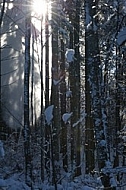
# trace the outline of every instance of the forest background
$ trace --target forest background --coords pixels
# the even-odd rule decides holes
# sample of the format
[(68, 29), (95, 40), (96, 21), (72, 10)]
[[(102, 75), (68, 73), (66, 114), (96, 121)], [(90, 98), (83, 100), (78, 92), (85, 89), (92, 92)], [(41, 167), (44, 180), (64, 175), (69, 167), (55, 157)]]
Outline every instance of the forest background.
[[(126, 4), (125, 0), (57, 0), (40, 0), (35, 2), (24, 0), (1, 0), (0, 5), (0, 113), (0, 184), (1, 188), (11, 189), (53, 189), (57, 190), (64, 189), (68, 190), (73, 189), (113, 189), (125, 190), (126, 186), (125, 177), (126, 179)], [(15, 188), (8, 180), (10, 179), (15, 180)], [(18, 182), (26, 183), (20, 187)], [(37, 10), (34, 8), (37, 4)]]

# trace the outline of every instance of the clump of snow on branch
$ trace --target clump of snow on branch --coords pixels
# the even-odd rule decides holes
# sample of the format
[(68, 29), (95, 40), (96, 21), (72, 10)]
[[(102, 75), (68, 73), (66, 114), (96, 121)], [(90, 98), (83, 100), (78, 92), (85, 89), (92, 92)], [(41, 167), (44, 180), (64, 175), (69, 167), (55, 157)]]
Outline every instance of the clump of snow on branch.
[(45, 109), (45, 113), (43, 114), (45, 114), (45, 118), (48, 125), (50, 125), (52, 121), (53, 117), (53, 113), (54, 105), (52, 105), (50, 106)]
[(65, 124), (69, 121), (73, 113), (73, 112), (69, 113), (64, 113), (62, 117), (62, 121), (63, 120)]
[(0, 158), (4, 158), (5, 153), (4, 152), (3, 144), (1, 140), (0, 141)]
[(105, 174), (109, 171), (110, 171), (111, 168), (112, 170), (112, 164), (109, 160), (105, 162), (105, 167), (101, 169), (101, 172)]
[(74, 61), (74, 57), (75, 51), (74, 49), (67, 49), (66, 53), (65, 54), (66, 59), (68, 63), (73, 62)]
[(122, 137), (124, 143), (126, 143), (126, 135)]
[(57, 85), (63, 80), (64, 76), (64, 75), (60, 77), (60, 80), (57, 80), (53, 79), (53, 84), (56, 85)]
[(122, 28), (124, 29), (120, 29), (122, 30), (118, 33), (117, 38), (117, 43), (119, 46), (123, 44), (126, 40), (126, 27)]
[(95, 125), (98, 126), (100, 125), (101, 121), (102, 120), (98, 119), (95, 121)]
[(78, 121), (71, 126), (76, 127), (80, 122), (80, 120), (79, 119)]
[(83, 122), (84, 121), (87, 114), (86, 114), (84, 111), (81, 115), (80, 119), (72, 125), (72, 127), (76, 127), (78, 124)]
[(68, 90), (66, 93), (66, 97), (69, 98), (72, 96), (72, 91)]
[(54, 80), (53, 78), (53, 83), (54, 85), (58, 85), (59, 84), (61, 80)]
[(61, 34), (66, 40), (68, 37), (67, 32), (64, 28), (60, 27), (59, 32), (60, 36)]
[(86, 4), (86, 11), (85, 9), (86, 15), (86, 26), (90, 25), (91, 21), (91, 16), (90, 16), (88, 4)]
[(112, 168), (112, 163), (110, 161), (106, 161), (105, 164), (107, 168)]
[(111, 188), (112, 187), (117, 187), (117, 183), (115, 179), (111, 173), (110, 176), (111, 174), (110, 179)]
[(101, 147), (105, 147), (106, 145), (106, 141), (105, 140), (101, 140), (99, 143), (99, 144)]
[[(105, 162), (105, 166), (106, 167), (102, 168), (102, 172), (105, 174), (108, 173), (109, 170), (110, 176), (110, 183), (111, 187), (117, 187), (117, 183), (113, 175), (112, 169), (113, 167), (112, 168), (112, 164), (109, 160)], [(110, 173), (110, 171), (111, 171), (111, 172)]]

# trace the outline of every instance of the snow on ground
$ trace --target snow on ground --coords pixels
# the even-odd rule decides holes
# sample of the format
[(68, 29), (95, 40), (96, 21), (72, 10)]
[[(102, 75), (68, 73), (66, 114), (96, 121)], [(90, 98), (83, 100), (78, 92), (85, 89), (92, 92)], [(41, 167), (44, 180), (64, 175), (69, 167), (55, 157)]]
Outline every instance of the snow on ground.
[[(0, 190), (30, 190), (32, 189), (25, 184), (25, 183), (18, 180), (17, 181), (12, 178), (10, 178), (5, 180), (1, 179), (0, 180)], [(72, 182), (70, 183), (65, 183), (61, 185), (59, 183), (57, 186), (57, 190), (76, 190), (74, 189), (79, 190), (95, 190), (95, 189), (86, 185), (76, 183)], [(35, 186), (34, 185), (33, 190), (55, 190), (55, 187), (50, 185), (43, 184), (40, 186), (41, 185)]]
[(1, 179), (0, 180), (0, 190), (30, 190), (30, 186), (29, 188), (24, 182), (17, 181), (10, 178), (10, 179), (5, 180)]

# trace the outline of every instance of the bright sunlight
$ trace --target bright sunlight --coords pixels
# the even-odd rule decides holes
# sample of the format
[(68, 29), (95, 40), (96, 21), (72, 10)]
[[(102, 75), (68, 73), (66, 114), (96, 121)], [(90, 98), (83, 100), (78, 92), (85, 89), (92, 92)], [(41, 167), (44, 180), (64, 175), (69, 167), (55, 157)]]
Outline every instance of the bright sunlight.
[(33, 0), (32, 8), (34, 12), (38, 14), (39, 15), (45, 15), (45, 14), (47, 10), (47, 5), (46, 0)]

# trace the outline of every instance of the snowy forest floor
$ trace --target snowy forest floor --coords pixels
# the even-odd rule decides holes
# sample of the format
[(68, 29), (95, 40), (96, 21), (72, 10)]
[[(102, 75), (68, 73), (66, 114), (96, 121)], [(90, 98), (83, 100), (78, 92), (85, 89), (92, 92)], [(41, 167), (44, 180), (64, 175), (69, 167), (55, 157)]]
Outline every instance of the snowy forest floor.
[[(14, 132), (13, 134), (12, 134), (8, 137), (6, 141), (3, 141), (5, 154), (4, 158), (0, 158), (0, 190), (30, 190), (31, 188), (32, 187), (28, 187), (25, 183), (24, 170), (24, 155), (23, 140), (22, 135), (21, 135), (17, 137)], [(95, 175), (94, 177), (93, 177), (89, 175), (80, 176), (75, 178), (73, 178), (71, 174), (63, 171), (61, 171), (61, 181), (60, 179), (58, 183), (57, 181), (57, 190), (102, 190), (103, 188), (101, 182), (100, 177)], [(32, 162), (33, 166), (32, 173), (32, 180), (33, 186), (32, 190), (55, 190), (55, 187), (51, 185), (51, 184), (48, 179), (43, 182), (45, 183), (41, 183), (40, 176), (40, 167), (41, 169), (40, 160), (40, 138), (38, 137), (39, 138), (32, 139), (33, 144), (32, 145), (32, 152), (34, 153)], [(126, 185), (125, 186), (123, 182), (122, 188), (120, 183), (118, 188), (117, 186), (117, 190), (124, 190), (126, 189)]]

